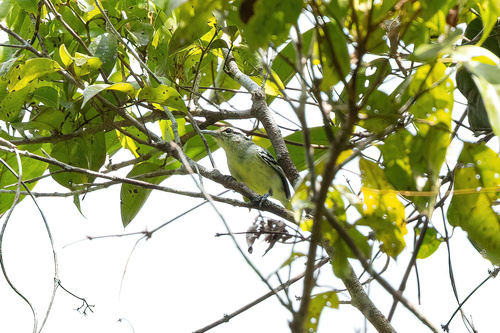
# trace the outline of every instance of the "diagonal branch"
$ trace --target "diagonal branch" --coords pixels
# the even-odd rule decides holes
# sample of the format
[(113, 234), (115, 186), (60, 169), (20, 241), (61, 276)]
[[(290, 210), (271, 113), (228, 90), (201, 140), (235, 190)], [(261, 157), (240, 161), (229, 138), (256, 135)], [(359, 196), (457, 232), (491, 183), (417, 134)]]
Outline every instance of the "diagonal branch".
[[(191, 160), (188, 162), (204, 177), (223, 185), (227, 188), (238, 192), (253, 201), (247, 203), (236, 200), (221, 198), (214, 198), (215, 201), (229, 203), (236, 206), (259, 209), (270, 212), (289, 221), (295, 222), (292, 214), (283, 207), (268, 200), (260, 203), (260, 196), (248, 188), (248, 186), (235, 180), (229, 176), (223, 175), (217, 170), (210, 171)], [(75, 172), (89, 175), (117, 182), (129, 184), (149, 189), (193, 197), (198, 198), (205, 198), (204, 193), (196, 192), (183, 191), (162, 186), (131, 178), (124, 178), (70, 165), (59, 161), (51, 157), (43, 157), (27, 151), (17, 151), (20, 155), (24, 156), (57, 166), (68, 172)], [(14, 149), (0, 146), (0, 151), (11, 153), (15, 153)]]
[[(324, 214), (331, 226), (337, 231), (339, 235), (353, 253), (365, 270), (389, 293), (398, 301), (402, 303), (407, 309), (415, 315), (418, 319), (435, 333), (439, 332), (438, 328), (433, 325), (424, 315), (420, 313), (416, 307), (403, 297), (401, 293), (393, 288), (389, 283), (373, 270), (372, 266), (368, 263), (367, 259), (361, 250), (356, 245), (354, 241), (344, 228), (341, 225), (330, 211), (324, 209)], [(331, 253), (331, 249), (326, 247), (327, 251)]]
[(252, 97), (252, 107), (251, 112), (262, 123), (275, 150), (277, 160), (280, 165), (293, 186), (297, 184), (301, 177), (291, 159), (278, 126), (273, 118), (266, 101), (266, 95), (263, 89), (248, 76), (241, 71), (232, 55), (229, 51), (224, 50), (224, 55), (226, 59), (226, 67), (230, 76), (237, 82), (251, 93)]
[[(194, 332), (195, 333), (202, 333), (207, 331), (223, 323), (227, 323), (231, 319), (249, 309), (265, 300), (283, 290), (287, 289), (289, 286), (303, 278), (306, 272), (303, 272), (298, 275), (294, 277), (286, 282), (250, 303), (232, 313), (224, 315), (224, 317), (205, 327)], [(313, 267), (316, 270), (331, 260), (328, 258), (324, 258)]]

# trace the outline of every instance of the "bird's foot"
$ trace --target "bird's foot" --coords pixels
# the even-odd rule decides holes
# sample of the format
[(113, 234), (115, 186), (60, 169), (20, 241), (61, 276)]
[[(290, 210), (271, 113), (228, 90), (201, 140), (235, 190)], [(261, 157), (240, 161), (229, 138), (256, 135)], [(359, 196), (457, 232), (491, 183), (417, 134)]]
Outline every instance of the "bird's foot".
[(258, 199), (259, 204), (258, 205), (258, 209), (261, 210), (262, 204), (268, 199), (269, 195), (269, 193), (267, 193), (265, 194)]

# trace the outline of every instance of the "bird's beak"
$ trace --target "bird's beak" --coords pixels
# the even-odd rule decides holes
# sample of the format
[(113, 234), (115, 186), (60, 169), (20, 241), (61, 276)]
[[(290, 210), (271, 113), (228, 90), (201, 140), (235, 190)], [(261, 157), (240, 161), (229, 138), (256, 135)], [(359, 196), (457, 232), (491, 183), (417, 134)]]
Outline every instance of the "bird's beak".
[(209, 135), (213, 137), (219, 137), (220, 135), (220, 133), (216, 131), (212, 130), (200, 130), (200, 133), (207, 135)]

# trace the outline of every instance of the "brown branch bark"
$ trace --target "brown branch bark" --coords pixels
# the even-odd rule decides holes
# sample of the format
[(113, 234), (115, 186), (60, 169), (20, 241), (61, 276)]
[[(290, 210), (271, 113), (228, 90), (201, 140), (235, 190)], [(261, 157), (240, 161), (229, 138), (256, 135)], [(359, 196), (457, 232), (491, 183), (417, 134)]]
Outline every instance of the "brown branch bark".
[(231, 77), (249, 91), (252, 96), (252, 103), (251, 113), (262, 123), (275, 150), (277, 160), (280, 165), (293, 186), (301, 179), (295, 166), (292, 161), (287, 149), (279, 128), (276, 123), (268, 106), (266, 100), (266, 95), (263, 89), (240, 70), (235, 60), (227, 50), (224, 54), (227, 59), (226, 62), (226, 67)]
[(349, 266), (349, 274), (343, 277), (342, 280), (348, 291), (351, 297), (351, 304), (359, 310), (372, 325), (376, 328), (378, 332), (387, 333), (395, 333), (396, 331), (387, 319), (371, 300), (364, 289), (351, 266)]

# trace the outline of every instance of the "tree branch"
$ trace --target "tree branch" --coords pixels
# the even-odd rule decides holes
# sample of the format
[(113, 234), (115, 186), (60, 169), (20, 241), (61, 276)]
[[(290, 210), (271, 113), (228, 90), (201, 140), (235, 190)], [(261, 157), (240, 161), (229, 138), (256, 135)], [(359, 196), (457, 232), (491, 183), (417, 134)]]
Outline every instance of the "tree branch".
[(372, 325), (376, 328), (378, 332), (391, 333), (395, 333), (396, 331), (391, 324), (378, 308), (374, 304), (368, 296), (356, 275), (352, 267), (349, 264), (349, 273), (345, 276), (341, 278), (351, 296), (351, 304), (359, 310)]
[(276, 157), (278, 162), (283, 169), (287, 177), (293, 186), (295, 186), (301, 178), (296, 168), (291, 159), (278, 126), (273, 118), (266, 101), (266, 95), (262, 88), (241, 71), (232, 55), (229, 51), (224, 51), (224, 55), (226, 59), (226, 66), (230, 76), (237, 82), (250, 92), (252, 96), (252, 114), (262, 123), (273, 146), (276, 153)]
[[(268, 298), (289, 287), (289, 286), (303, 278), (306, 272), (302, 272), (302, 273), (294, 277), (283, 284), (274, 289), (250, 303), (243, 307), (230, 314), (226, 315), (222, 318), (207, 326), (192, 333), (202, 333), (207, 331), (223, 323), (227, 322), (231, 319), (247, 310), (260, 303)], [(314, 267), (315, 271), (316, 270), (328, 262), (329, 262), (329, 258), (324, 258), (318, 263)]]

